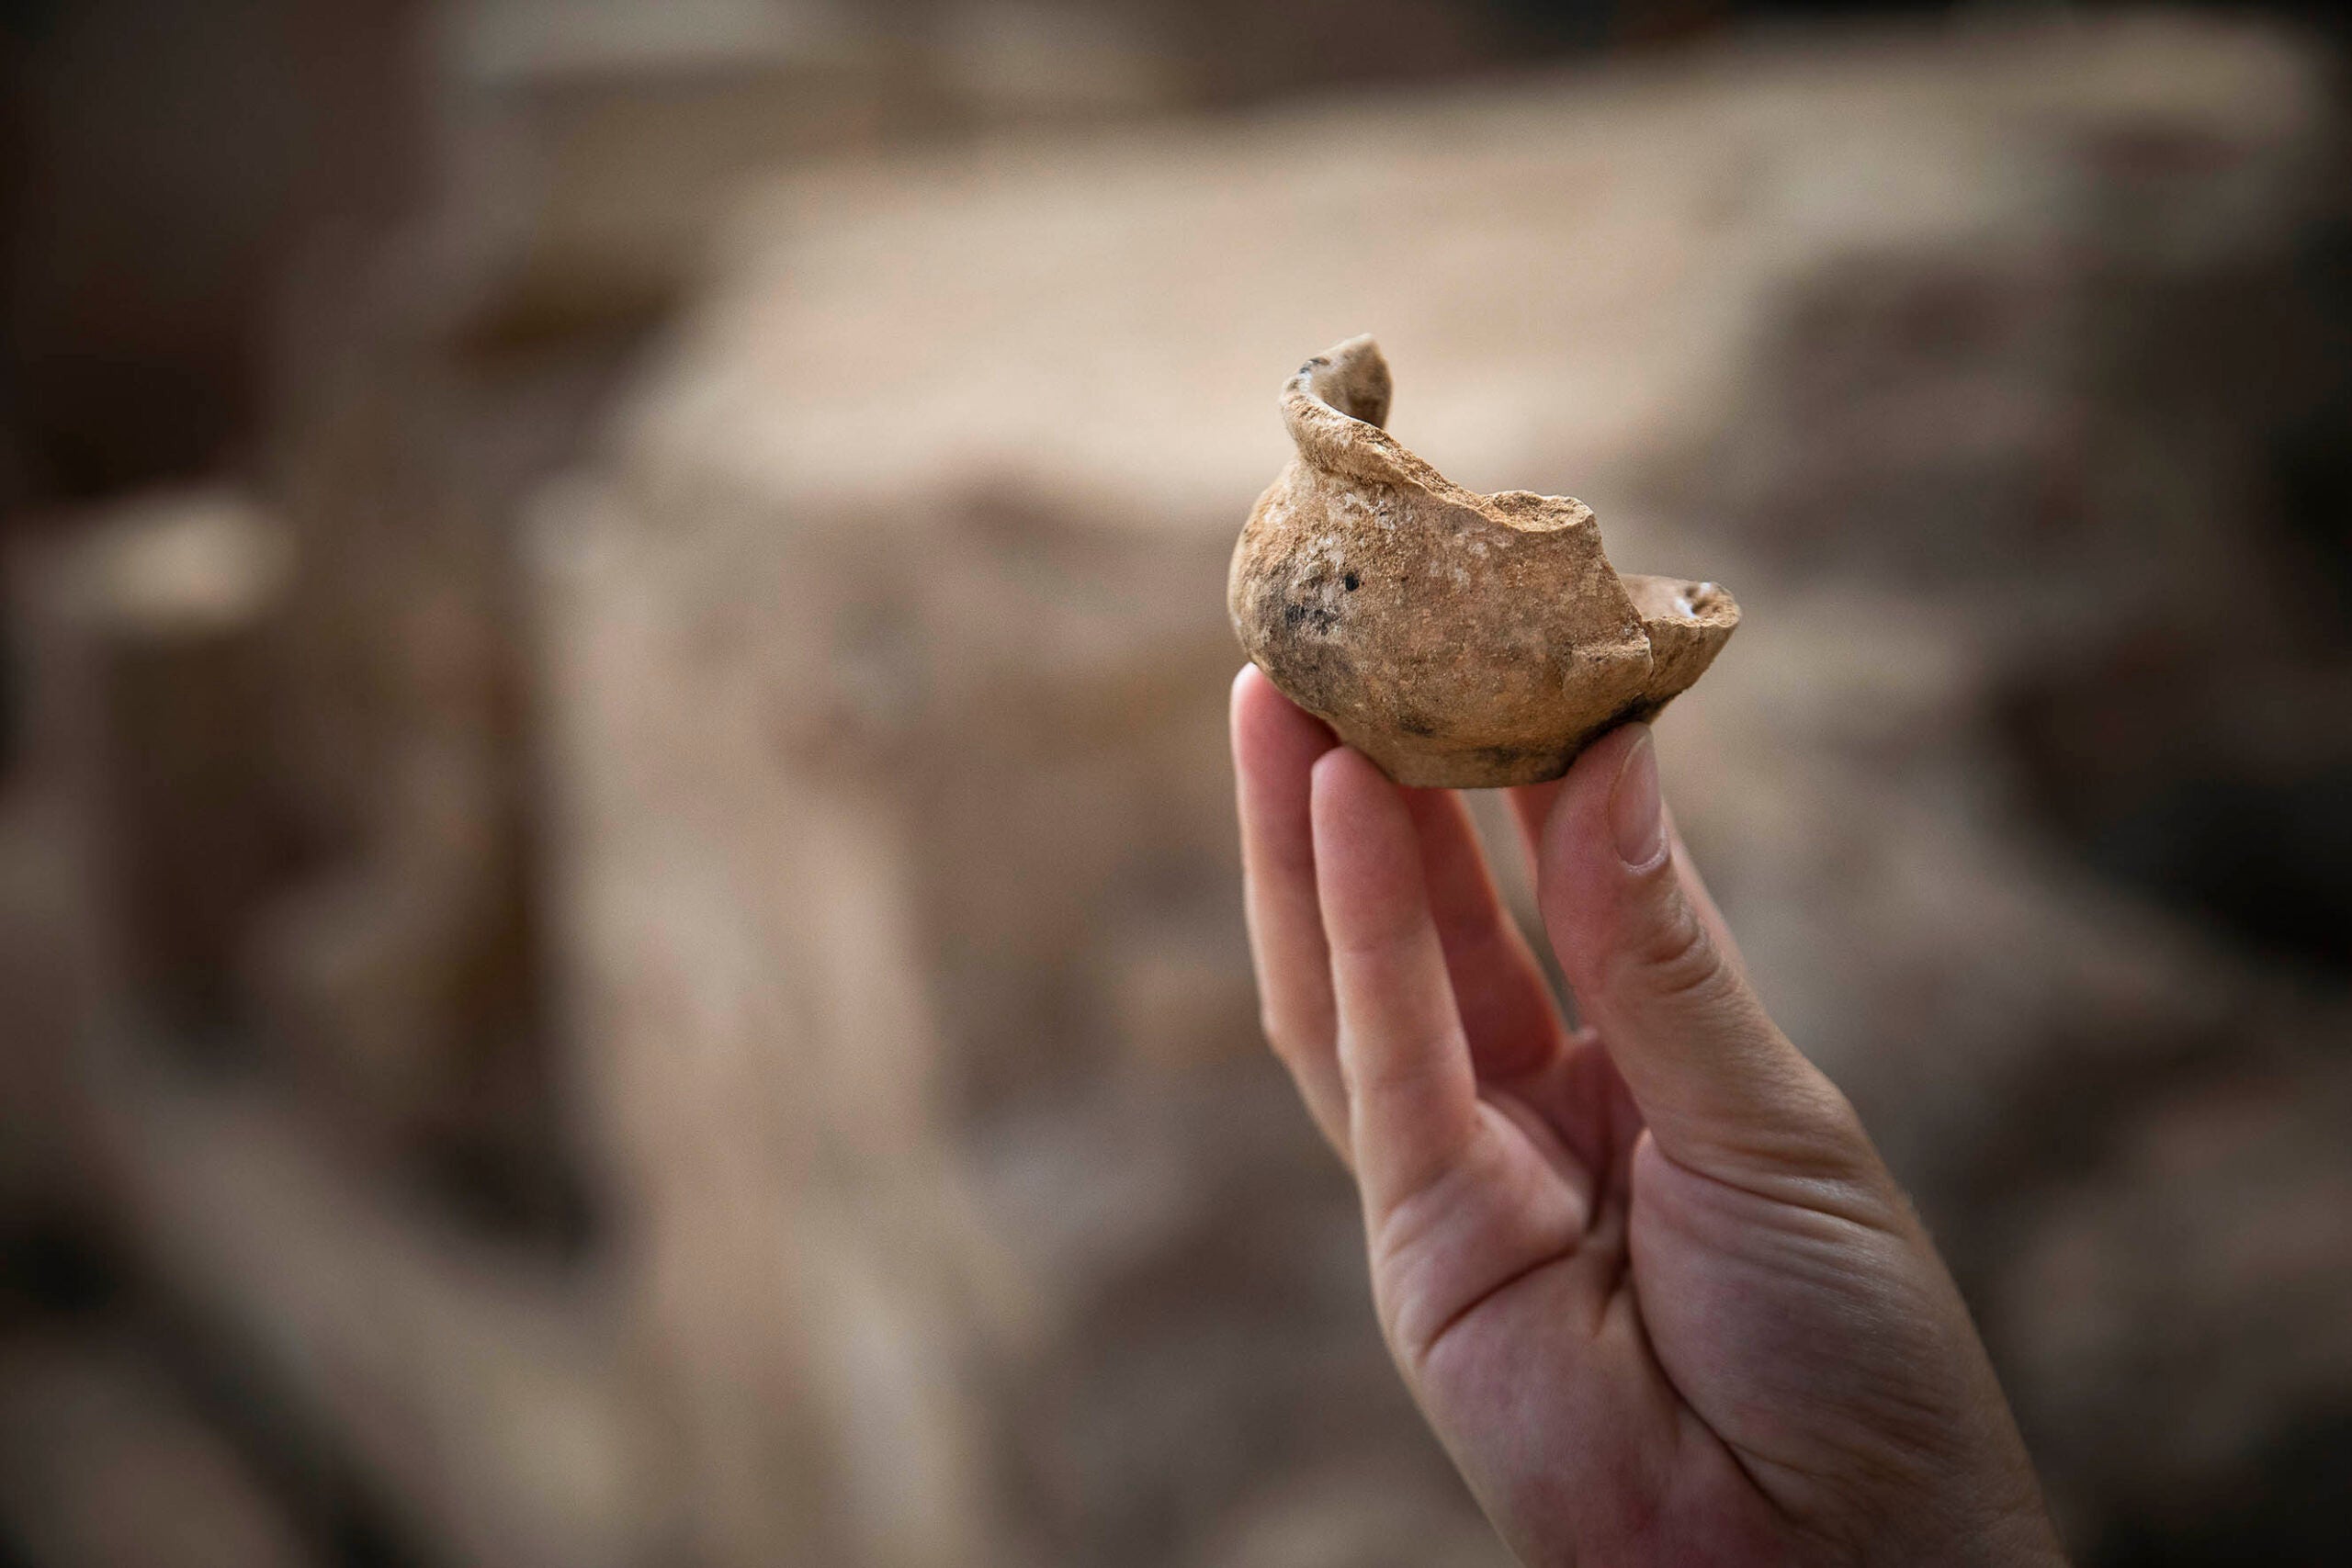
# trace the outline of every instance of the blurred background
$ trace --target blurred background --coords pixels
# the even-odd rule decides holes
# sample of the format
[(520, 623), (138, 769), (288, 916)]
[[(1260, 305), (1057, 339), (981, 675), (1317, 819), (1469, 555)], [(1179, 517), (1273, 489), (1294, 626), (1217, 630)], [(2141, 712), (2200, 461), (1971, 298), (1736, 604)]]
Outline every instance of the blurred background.
[(1885, 13), (1709, 0), (8, 0), (0, 29), (0, 1562), (6, 1568), (1023, 1564), (1419, 1568), (1505, 1561), (1398, 1389), (1373, 1327), (1351, 1194), (1258, 1040), (1231, 843), (1222, 570), (1240, 518), (1288, 455), (1273, 396), (1301, 357), (1368, 329), (1396, 365), (1399, 436), (1464, 484), (1578, 494), (1622, 566), (1727, 582), (1747, 625), (1659, 731), (1669, 795), (1780, 1021), (1851, 1094), (1928, 1218), (1978, 1314), (2074, 1549), (2087, 1565), (2352, 1562), (2352, 203), (2342, 40), (2322, 14), (1997, 6)]

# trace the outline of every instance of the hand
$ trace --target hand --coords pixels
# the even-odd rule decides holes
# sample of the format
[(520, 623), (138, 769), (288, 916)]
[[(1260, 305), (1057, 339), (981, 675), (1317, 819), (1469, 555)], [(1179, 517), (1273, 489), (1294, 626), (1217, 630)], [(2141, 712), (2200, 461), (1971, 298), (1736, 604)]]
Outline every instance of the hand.
[(1506, 1540), (1527, 1563), (2050, 1563), (2063, 1561), (2025, 1451), (1958, 1292), (1845, 1099), (1767, 1019), (1660, 801), (1655, 751), (1645, 727), (1624, 726), (1589, 750), (1560, 783), (1512, 792), (1535, 863), (1543, 920), (1588, 1027), (1566, 1028), (1532, 954), (1498, 900), (1459, 795), (1399, 788), (1248, 668), (1235, 683), (1233, 716), (1249, 916), (1268, 1036), (1361, 1189), (1377, 1313), (1388, 1345), (1419, 1404)]

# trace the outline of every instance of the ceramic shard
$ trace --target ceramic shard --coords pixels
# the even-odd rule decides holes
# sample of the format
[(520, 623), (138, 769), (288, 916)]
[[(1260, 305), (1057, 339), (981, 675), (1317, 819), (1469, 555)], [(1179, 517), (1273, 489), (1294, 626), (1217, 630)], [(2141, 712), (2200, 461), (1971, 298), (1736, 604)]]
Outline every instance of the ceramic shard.
[(1483, 496), (1453, 484), (1385, 431), (1392, 382), (1376, 344), (1361, 335), (1307, 361), (1285, 386), (1280, 401), (1297, 455), (1257, 502), (1238, 543), (1228, 580), (1228, 612), (1244, 650), (1291, 699), (1319, 716), (1401, 784), (1478, 789), (1557, 778), (1585, 746), (1621, 722), (1649, 717), (1700, 678), (1736, 626), (1739, 612), (1730, 594), (1712, 582), (1617, 574), (1604, 554), (1593, 512), (1578, 501), (1515, 491)]

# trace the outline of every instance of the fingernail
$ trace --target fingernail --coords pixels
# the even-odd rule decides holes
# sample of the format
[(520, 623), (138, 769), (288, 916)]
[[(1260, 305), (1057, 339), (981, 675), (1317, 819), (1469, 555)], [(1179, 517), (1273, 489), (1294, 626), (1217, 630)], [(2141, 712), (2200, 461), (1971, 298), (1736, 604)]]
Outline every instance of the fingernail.
[(1611, 795), (1610, 817), (1620, 856), (1628, 867), (1642, 868), (1654, 863), (1666, 849), (1662, 807), (1654, 744), (1648, 727), (1637, 726), (1637, 737), (1627, 751)]

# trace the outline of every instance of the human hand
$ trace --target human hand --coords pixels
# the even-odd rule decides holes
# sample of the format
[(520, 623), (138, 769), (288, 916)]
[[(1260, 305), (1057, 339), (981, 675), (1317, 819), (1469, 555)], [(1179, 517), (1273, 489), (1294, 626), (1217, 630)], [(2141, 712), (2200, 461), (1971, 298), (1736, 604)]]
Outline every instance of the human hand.
[(1511, 792), (1535, 862), (1543, 919), (1586, 1027), (1566, 1027), (1532, 953), (1498, 900), (1459, 795), (1398, 788), (1250, 668), (1236, 680), (1232, 716), (1250, 923), (1267, 1034), (1362, 1192), (1376, 1307), (1386, 1341), (1416, 1400), (1505, 1540), (1527, 1563), (2054, 1563), (2063, 1562), (2025, 1450), (1957, 1290), (1844, 1097), (1770, 1023), (1663, 808), (1649, 730), (1626, 725), (1587, 750), (1561, 782)]

